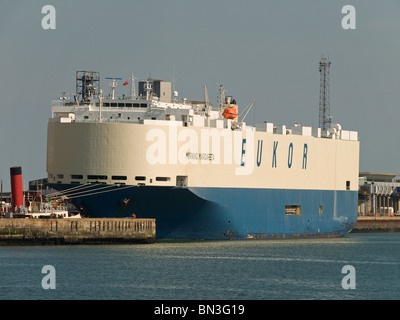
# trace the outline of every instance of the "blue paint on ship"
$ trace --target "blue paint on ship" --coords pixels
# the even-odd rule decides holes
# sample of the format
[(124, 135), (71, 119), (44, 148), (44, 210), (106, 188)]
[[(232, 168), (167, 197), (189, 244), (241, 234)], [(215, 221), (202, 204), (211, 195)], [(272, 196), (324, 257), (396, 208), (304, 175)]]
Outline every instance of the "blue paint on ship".
[[(351, 231), (357, 221), (357, 191), (307, 190), (232, 188), (216, 188), (139, 186), (125, 187), (114, 186), (108, 192), (75, 198), (76, 203), (83, 208), (89, 217), (129, 217), (134, 213), (137, 218), (155, 218), (157, 227), (156, 234), (158, 239), (227, 239), (301, 237), (318, 237), (341, 236)], [(294, 205), (301, 206), (301, 215), (291, 215), (285, 214), (285, 205)], [(68, 189), (77, 185), (61, 184), (56, 184), (52, 186), (60, 190)], [(105, 186), (92, 184), (91, 192)]]

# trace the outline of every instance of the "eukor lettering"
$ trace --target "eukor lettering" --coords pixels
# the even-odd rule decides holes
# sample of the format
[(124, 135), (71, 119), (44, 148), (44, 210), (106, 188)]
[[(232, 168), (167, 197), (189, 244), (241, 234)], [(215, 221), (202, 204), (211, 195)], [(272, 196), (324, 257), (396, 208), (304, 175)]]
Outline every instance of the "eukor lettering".
[(245, 151), (246, 139), (243, 139), (242, 142), (242, 151), (241, 162), (241, 166), (244, 166), (245, 164), (245, 159), (244, 161), (243, 156), (245, 156)]
[(303, 156), (302, 169), (306, 169), (307, 165), (307, 159), (308, 145), (306, 144), (304, 144), (303, 152)]
[[(241, 133), (246, 135), (246, 139), (242, 139), (242, 151), (241, 166), (235, 169), (235, 174), (238, 175), (249, 175), (253, 172), (254, 168), (254, 131), (250, 129), (247, 129)], [(244, 147), (246, 147), (245, 149), (244, 151)]]
[(275, 167), (277, 166), (276, 164), (276, 152), (278, 145), (278, 141), (274, 141), (273, 148), (272, 166), (273, 167), (277, 168)]
[[(253, 173), (256, 164), (261, 168), (263, 153), (263, 147), (264, 141), (260, 138), (255, 144), (254, 131), (247, 129), (243, 131), (239, 131), (210, 129), (202, 129), (200, 132), (193, 129), (187, 128), (178, 131), (176, 126), (171, 126), (165, 130), (158, 128), (154, 128), (149, 130), (146, 135), (146, 141), (151, 142), (146, 149), (146, 159), (148, 163), (152, 165), (197, 164), (236, 164), (235, 175), (249, 175)], [(296, 147), (294, 143), (290, 142), (287, 148), (287, 169), (295, 168), (305, 170), (307, 169), (308, 161), (309, 147), (307, 143), (303, 143), (302, 152), (299, 152), (301, 147)], [(285, 148), (279, 147), (279, 140), (272, 141), (272, 168), (277, 168), (279, 161), (284, 160), (277, 154), (284, 152)]]
[(290, 143), (288, 153), (288, 168), (291, 168), (293, 159), (293, 143)]
[(263, 140), (258, 140), (257, 155), (257, 166), (259, 167), (261, 165), (262, 153)]

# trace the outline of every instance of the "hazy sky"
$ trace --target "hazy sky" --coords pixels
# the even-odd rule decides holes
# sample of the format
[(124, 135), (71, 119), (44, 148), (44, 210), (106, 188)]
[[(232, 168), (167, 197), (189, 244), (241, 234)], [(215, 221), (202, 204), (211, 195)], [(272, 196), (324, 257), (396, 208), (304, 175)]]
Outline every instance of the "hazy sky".
[[(21, 165), (25, 190), (30, 180), (46, 177), (46, 149), (47, 121), (50, 116), (51, 100), (58, 99), (62, 91), (75, 91), (75, 77), (78, 70), (100, 71), (102, 90), (110, 93), (107, 77), (129, 78), (133, 71), (137, 78), (144, 79), (150, 74), (154, 78), (173, 80), (175, 72), (176, 89), (181, 97), (196, 100), (204, 99), (203, 86), (207, 86), (210, 101), (216, 106), (218, 85), (222, 83), (243, 109), (255, 97), (256, 103), (246, 119), (249, 123), (266, 121), (290, 126), (296, 121), (304, 125), (318, 126), (319, 80), (318, 64), (322, 53), (331, 59), (331, 113), (334, 123), (340, 123), (344, 129), (359, 131), (360, 144), (360, 171), (400, 173), (399, 123), (400, 61), (400, 0), (377, 1), (267, 0), (149, 0), (145, 1), (125, 0), (104, 1), (100, 0), (45, 1), (31, 0), (2, 0), (0, 6), (0, 101), (1, 105), (0, 126), (0, 177), (3, 181), (5, 192), (10, 190), (9, 167)], [(346, 5), (353, 5), (356, 10), (356, 30), (342, 29), (342, 8)], [(46, 5), (53, 5), (56, 11), (56, 30), (42, 29), (42, 8)], [(129, 93), (130, 88), (119, 86), (117, 94)]]

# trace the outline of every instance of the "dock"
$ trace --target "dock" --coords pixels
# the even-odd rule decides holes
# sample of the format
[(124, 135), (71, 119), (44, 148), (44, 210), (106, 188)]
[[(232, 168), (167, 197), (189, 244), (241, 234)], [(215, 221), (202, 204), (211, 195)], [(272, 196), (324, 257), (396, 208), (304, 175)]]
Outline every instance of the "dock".
[(359, 216), (356, 224), (354, 228), (351, 232), (353, 233), (362, 232), (400, 232), (400, 217), (398, 216), (390, 217), (392, 216)]
[(23, 244), (106, 244), (129, 243), (153, 243), (156, 239), (156, 224), (155, 219), (115, 218), (76, 218), (56, 219), (10, 218), (0, 218), (0, 245)]

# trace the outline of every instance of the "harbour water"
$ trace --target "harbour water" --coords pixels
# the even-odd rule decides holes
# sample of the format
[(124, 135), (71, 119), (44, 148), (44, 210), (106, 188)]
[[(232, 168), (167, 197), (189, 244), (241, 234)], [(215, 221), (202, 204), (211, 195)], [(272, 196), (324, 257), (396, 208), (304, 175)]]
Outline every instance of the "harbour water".
[[(79, 299), (178, 300), (183, 299), (242, 300), (309, 299), (323, 300), (382, 299), (400, 299), (400, 233), (361, 233), (348, 235), (343, 238), (228, 241), (162, 242), (144, 245), (8, 246), (0, 246), (0, 269), (1, 273), (0, 300), (33, 299), (49, 299), (64, 300)], [(341, 273), (344, 266), (354, 266), (353, 281), (355, 288), (344, 289), (341, 282), (351, 273)], [(55, 289), (45, 289), (41, 284), (48, 275), (55, 276), (47, 282), (54, 282)], [(43, 266), (52, 266), (54, 273), (42, 271)]]

